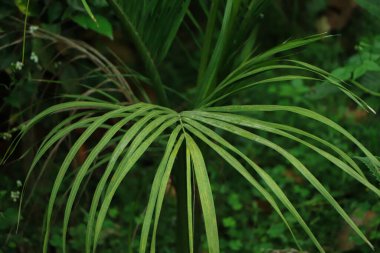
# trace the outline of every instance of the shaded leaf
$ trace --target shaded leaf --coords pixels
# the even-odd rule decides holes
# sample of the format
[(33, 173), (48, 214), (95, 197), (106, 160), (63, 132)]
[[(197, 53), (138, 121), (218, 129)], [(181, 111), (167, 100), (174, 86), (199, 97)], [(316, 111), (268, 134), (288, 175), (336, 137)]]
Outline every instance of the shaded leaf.
[(96, 24), (92, 18), (87, 15), (81, 14), (80, 14), (73, 17), (72, 18), (73, 21), (82, 27), (86, 29), (89, 29), (94, 31), (111, 39), (113, 39), (113, 30), (112, 25), (108, 19), (102, 16), (98, 15), (96, 15)]

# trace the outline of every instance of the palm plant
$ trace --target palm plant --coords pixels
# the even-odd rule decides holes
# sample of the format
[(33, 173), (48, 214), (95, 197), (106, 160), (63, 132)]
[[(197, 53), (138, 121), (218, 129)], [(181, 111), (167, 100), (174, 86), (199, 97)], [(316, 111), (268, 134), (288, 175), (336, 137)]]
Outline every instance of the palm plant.
[[(72, 112), (67, 118), (55, 126), (44, 139), (36, 153), (27, 178), (32, 174), (45, 154), (61, 140), (77, 129), (85, 129), (72, 146), (61, 164), (53, 185), (46, 212), (43, 252), (47, 252), (52, 218), (63, 181), (67, 176), (71, 164), (82, 145), (88, 141), (98, 129), (106, 129), (105, 133), (91, 149), (83, 164), (76, 171), (65, 204), (62, 232), (62, 252), (66, 252), (66, 238), (73, 207), (84, 181), (94, 169), (101, 170), (103, 164), (102, 175), (93, 194), (88, 217), (85, 252), (95, 252), (106, 216), (115, 193), (139, 160), (154, 142), (163, 143), (165, 148), (153, 181), (141, 231), (139, 252), (156, 252), (156, 234), (166, 189), (170, 176), (174, 176), (178, 201), (178, 252), (199, 252), (198, 232), (194, 230), (194, 221), (201, 218), (193, 209), (201, 208), (209, 252), (219, 252), (218, 224), (207, 167), (208, 150), (215, 152), (257, 190), (272, 207), (286, 225), (296, 244), (300, 247), (294, 232), (293, 225), (286, 218), (284, 208), (291, 214), (320, 252), (325, 252), (319, 241), (275, 179), (246, 154), (242, 152), (221, 135), (220, 130), (271, 149), (287, 160), (316, 189), (347, 223), (369, 246), (373, 247), (367, 238), (326, 188), (303, 163), (283, 147), (259, 134), (265, 132), (277, 136), (281, 136), (307, 147), (330, 162), (380, 197), (380, 190), (369, 181), (354, 160), (344, 151), (330, 142), (307, 131), (289, 125), (260, 120), (253, 116), (258, 112), (265, 112), (271, 120), (270, 112), (282, 111), (316, 121), (337, 131), (360, 149), (375, 168), (380, 168), (379, 160), (348, 132), (336, 123), (314, 111), (294, 106), (274, 105), (227, 105), (234, 94), (259, 85), (276, 84), (297, 79), (314, 81), (327, 80), (368, 112), (372, 110), (362, 99), (350, 92), (345, 83), (322, 69), (307, 63), (277, 56), (326, 37), (321, 35), (287, 41), (280, 45), (263, 52), (258, 51), (259, 38), (256, 25), (262, 10), (270, 1), (258, 0), (196, 1), (207, 18), (207, 27), (203, 29), (189, 8), (190, 0), (180, 1), (108, 0), (109, 5), (117, 16), (128, 38), (132, 43), (144, 67), (142, 73), (134, 73), (135, 78), (142, 80), (153, 88), (158, 100), (155, 105), (132, 93), (134, 89), (120, 87), (127, 100), (122, 101), (108, 94), (112, 102), (79, 95), (75, 101), (64, 102), (48, 108), (27, 122), (15, 143), (35, 125), (46, 117), (57, 113)], [(186, 111), (175, 111), (176, 106), (167, 97), (173, 88), (164, 84), (158, 67), (166, 58), (186, 15), (200, 34), (201, 42), (196, 85), (193, 97), (187, 100)], [(278, 70), (291, 73), (268, 78), (267, 73)], [(95, 19), (88, 4), (82, 0), (89, 15)]]

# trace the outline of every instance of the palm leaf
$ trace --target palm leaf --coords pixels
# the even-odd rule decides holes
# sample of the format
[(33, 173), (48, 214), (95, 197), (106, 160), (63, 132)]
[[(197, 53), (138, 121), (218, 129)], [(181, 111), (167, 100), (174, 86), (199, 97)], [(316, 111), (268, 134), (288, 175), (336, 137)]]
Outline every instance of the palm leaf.
[[(213, 149), (235, 169), (262, 194), (274, 209), (283, 221), (289, 230), (299, 249), (301, 249), (292, 229), (291, 228), (286, 219), (273, 198), (251, 175), (238, 161), (225, 150), (223, 148), (212, 142), (201, 133), (205, 133), (209, 137), (240, 156), (249, 163), (252, 168), (260, 175), (280, 200), (290, 211), (309, 236), (320, 252), (324, 252), (322, 247), (310, 229), (286, 196), (272, 178), (256, 164), (221, 137), (213, 131), (206, 127), (198, 123), (188, 119), (184, 121), (188, 121), (192, 126), (186, 126), (189, 130), (206, 143)], [(192, 125), (197, 128), (195, 130)]]
[(158, 63), (162, 61), (166, 55), (174, 39), (178, 29), (186, 12), (190, 2), (189, 0), (181, 1), (175, 1), (165, 0), (161, 1), (155, 0), (132, 0), (128, 1), (116, 0), (109, 0), (110, 4), (117, 7), (125, 20), (127, 21), (131, 33), (128, 35), (138, 37), (138, 39), (146, 49), (149, 54), (156, 63)]
[(157, 201), (155, 211), (154, 225), (153, 230), (151, 244), (151, 248), (150, 253), (154, 253), (156, 248), (156, 237), (159, 219), (166, 190), (170, 175), (173, 167), (174, 161), (177, 156), (180, 147), (184, 139), (184, 135), (181, 135), (173, 149), (172, 153), (171, 153), (167, 163), (166, 166), (164, 174), (163, 174), (160, 186), (157, 198)]
[[(276, 134), (287, 138), (297, 142), (304, 145), (308, 147), (334, 164), (341, 169), (346, 173), (367, 187), (380, 197), (380, 191), (365, 178), (362, 175), (361, 169), (358, 172), (341, 160), (327, 152), (295, 136), (275, 128), (268, 124), (264, 122), (238, 115), (229, 114), (213, 113), (200, 113), (201, 117), (194, 116), (194, 115), (199, 113), (193, 113), (193, 119), (194, 118), (201, 120), (206, 121), (202, 116), (209, 118), (221, 120), (230, 123), (238, 125), (262, 130)], [(343, 153), (346, 157), (349, 155)]]
[[(139, 120), (124, 134), (114, 150), (111, 155), (111, 158), (97, 186), (91, 202), (87, 227), (86, 234), (86, 252), (90, 252), (92, 241), (93, 232), (95, 221), (97, 208), (101, 197), (101, 195), (104, 190), (109, 177), (114, 169), (116, 162), (121, 155), (125, 150), (128, 145), (139, 131), (143, 128), (145, 124), (156, 117), (160, 115), (160, 111), (159, 113), (154, 111), (149, 113)], [(125, 158), (121, 163), (125, 163), (127, 159)]]
[(192, 253), (194, 252), (194, 237), (193, 233), (194, 228), (193, 221), (193, 196), (192, 183), (193, 169), (191, 161), (191, 155), (190, 151), (187, 147), (186, 150), (186, 178), (187, 182), (186, 183), (187, 201), (187, 205), (188, 225), (188, 229), (189, 239), (188, 237), (189, 243), (189, 252)]
[[(34, 158), (27, 176), (27, 181), (46, 153), (76, 129), (83, 128), (83, 132), (70, 149), (60, 166), (52, 188), (47, 208), (43, 252), (47, 252), (52, 218), (55, 213), (55, 207), (64, 179), (68, 177), (74, 178), (64, 194), (68, 193), (63, 220), (62, 233), (62, 251), (66, 253), (66, 237), (74, 204), (80, 197), (93, 171), (102, 165), (106, 165), (92, 198), (86, 231), (85, 253), (95, 252), (108, 210), (119, 187), (140, 158), (144, 156), (151, 145), (166, 132), (170, 133), (165, 150), (154, 177), (142, 227), (139, 253), (146, 252), (149, 245), (148, 240), (153, 222), (153, 228), (150, 245), (150, 253), (156, 252), (156, 236), (167, 185), (176, 159), (183, 142), (186, 141), (186, 161), (182, 169), (186, 169), (186, 196), (187, 214), (188, 238), (191, 253), (199, 250), (194, 247), (193, 205), (195, 190), (199, 194), (209, 252), (216, 253), (220, 252), (217, 218), (205, 160), (206, 155), (196, 142), (200, 140), (213, 150), (250, 183), (268, 202), (286, 225), (297, 245), (301, 249), (296, 237), (279, 204), (285, 207), (309, 237), (320, 253), (324, 250), (287, 195), (270, 175), (251, 159), (217, 133), (220, 129), (265, 146), (275, 151), (295, 167), (369, 246), (374, 247), (317, 178), (293, 155), (282, 147), (247, 130), (256, 129), (284, 137), (307, 147), (326, 159), (379, 196), (380, 190), (368, 181), (359, 167), (346, 152), (319, 137), (308, 132), (291, 126), (254, 119), (239, 114), (261, 111), (286, 111), (316, 120), (341, 133), (366, 155), (366, 159), (375, 170), (380, 167), (380, 161), (345, 129), (318, 113), (302, 108), (291, 106), (265, 105), (208, 107), (235, 93), (257, 85), (294, 80), (327, 80), (363, 108), (372, 110), (362, 99), (349, 91), (345, 82), (323, 70), (310, 64), (293, 60), (275, 60), (277, 56), (327, 37), (322, 35), (287, 41), (265, 52), (257, 53), (257, 26), (258, 14), (269, 1), (259, 0), (212, 0), (208, 11), (208, 1), (200, 1), (200, 5), (208, 19), (204, 34), (200, 24), (188, 10), (190, 0), (179, 1), (165, 0), (107, 0), (118, 17), (143, 64), (148, 78), (139, 73), (134, 72), (127, 77), (137, 77), (140, 81), (151, 82), (161, 104), (169, 106), (166, 91), (178, 92), (162, 83), (158, 66), (166, 57), (186, 13), (203, 37), (197, 83), (198, 87), (196, 100), (197, 110), (178, 113), (165, 107), (141, 103), (125, 106), (105, 90), (94, 88), (81, 95), (67, 96), (81, 101), (63, 103), (49, 108), (32, 118), (24, 127), (3, 160), (7, 159), (20, 139), (36, 124), (50, 115), (69, 111), (74, 113), (57, 125), (44, 139)], [(126, 80), (119, 70), (97, 51), (86, 44), (77, 45), (70, 40), (42, 31), (39, 35), (55, 42), (60, 40), (73, 46), (86, 55), (93, 55), (93, 61), (111, 76), (116, 75), (114, 80), (121, 87), (126, 86), (128, 102), (134, 102), (135, 98)], [(76, 171), (69, 173), (70, 166), (80, 148), (100, 128), (106, 129), (105, 133), (91, 149), (82, 166)], [(286, 75), (264, 78), (267, 72), (276, 70), (295, 71)], [(86, 11), (95, 22), (95, 18), (86, 0), (81, 0)], [(111, 154), (100, 156), (106, 148), (116, 145)], [(253, 171), (247, 170), (239, 160), (243, 160)], [(94, 93), (101, 95), (102, 99), (89, 97)], [(117, 123), (108, 126), (109, 119), (116, 119)], [(257, 176), (265, 183), (265, 187), (257, 180)], [(105, 102), (103, 97), (113, 102)], [(216, 131), (206, 126), (211, 125)]]
[(129, 110), (128, 106), (126, 108), (116, 109), (97, 118), (85, 131), (74, 144), (67, 155), (60, 168), (52, 189), (48, 204), (47, 213), (46, 224), (46, 228), (44, 240), (43, 253), (47, 252), (49, 238), (50, 232), (50, 223), (54, 205), (58, 192), (67, 171), (71, 163), (75, 157), (80, 148), (84, 143), (97, 129), (101, 125), (108, 120), (112, 118), (116, 118), (125, 115), (119, 114)]
[(346, 130), (331, 120), (320, 114), (310, 110), (304, 108), (293, 106), (271, 105), (258, 105), (246, 106), (234, 106), (214, 107), (205, 109), (208, 111), (233, 112), (240, 112), (271, 111), (285, 111), (297, 114), (315, 120), (332, 128), (337, 131), (343, 135), (352, 142), (369, 158), (373, 165), (379, 167), (380, 165), (380, 161), (362, 144)]
[(217, 223), (215, 208), (212, 195), (211, 186), (208, 177), (205, 163), (203, 157), (202, 153), (196, 143), (190, 135), (186, 135), (186, 146), (188, 147), (194, 168), (196, 181), (199, 191), (200, 200), (202, 208), (207, 240), (210, 253), (219, 253), (219, 241)]
[(167, 185), (163, 183), (163, 178), (164, 174), (168, 168), (168, 163), (173, 154), (172, 152), (181, 127), (179, 125), (171, 134), (168, 141), (164, 155), (158, 168), (153, 182), (151, 192), (149, 198), (147, 207), (142, 227), (139, 252), (142, 253), (146, 251), (148, 237), (152, 218), (153, 214), (156, 204), (161, 184), (165, 186)]
[(241, 128), (231, 124), (217, 120), (208, 119), (204, 122), (216, 127), (248, 139), (268, 147), (274, 150), (289, 161), (325, 198), (334, 208), (354, 231), (373, 249), (373, 246), (366, 237), (348, 215), (336, 201), (326, 189), (319, 181), (298, 159), (288, 152), (283, 148), (268, 140), (245, 130)]
[(81, 167), (75, 179), (69, 196), (67, 200), (63, 224), (62, 241), (63, 252), (65, 252), (66, 236), (67, 228), (72, 207), (77, 193), (79, 189), (81, 183), (89, 168), (94, 161), (102, 150), (113, 137), (117, 133), (118, 133), (120, 129), (130, 121), (146, 111), (150, 109), (150, 107), (146, 107), (133, 113), (126, 117), (125, 117), (109, 129), (90, 153)]
[[(177, 122), (178, 118), (177, 117), (173, 118), (173, 115), (169, 115), (164, 117), (160, 117), (153, 121), (145, 127), (140, 132), (132, 143), (130, 148), (127, 154), (116, 170), (107, 188), (105, 196), (102, 205), (101, 205), (95, 226), (94, 239), (94, 244), (93, 251), (95, 251), (96, 246), (106, 214), (111, 203), (113, 197), (116, 191), (124, 178), (139, 159), (143, 155), (147, 149), (158, 136), (165, 130)], [(145, 136), (154, 130), (155, 132), (148, 137), (144, 140)], [(136, 147), (133, 153), (130, 151), (134, 145)], [(139, 138), (139, 136), (143, 136), (143, 138)]]

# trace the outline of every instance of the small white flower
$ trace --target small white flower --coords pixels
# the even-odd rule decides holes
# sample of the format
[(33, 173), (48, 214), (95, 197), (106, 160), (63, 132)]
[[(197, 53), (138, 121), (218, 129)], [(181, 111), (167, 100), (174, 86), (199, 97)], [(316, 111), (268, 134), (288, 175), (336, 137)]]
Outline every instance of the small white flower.
[(15, 203), (20, 197), (20, 192), (18, 191), (11, 191), (11, 198)]
[(16, 181), (17, 187), (21, 187), (22, 186), (22, 182), (19, 180)]
[(33, 33), (39, 29), (39, 27), (38, 26), (32, 25), (29, 27), (29, 31), (31, 34), (35, 34)]
[(39, 60), (39, 59), (35, 52), (32, 52), (30, 58), (30, 60), (37, 64)]
[(15, 65), (15, 69), (20, 71), (21, 70), (22, 70), (24, 64), (22, 62), (18, 61), (17, 61)]

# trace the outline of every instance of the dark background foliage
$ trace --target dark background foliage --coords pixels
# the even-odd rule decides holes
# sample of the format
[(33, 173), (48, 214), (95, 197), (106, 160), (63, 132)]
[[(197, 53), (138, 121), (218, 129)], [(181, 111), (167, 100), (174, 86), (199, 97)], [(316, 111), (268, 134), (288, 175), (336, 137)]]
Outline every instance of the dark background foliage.
[[(97, 27), (88, 16), (79, 0), (31, 1), (28, 16), (28, 22), (24, 63), (21, 62), (22, 52), (23, 21), (26, 10), (26, 1), (16, 0), (0, 2), (0, 88), (1, 100), (0, 151), (4, 154), (23, 122), (36, 113), (69, 95), (77, 95), (87, 91), (89, 85), (93, 88), (102, 83), (117, 91), (119, 87), (111, 81), (104, 67), (97, 65), (93, 55), (83, 54), (81, 40), (96, 48), (124, 73), (127, 68), (142, 69), (134, 52), (116, 19), (104, 0), (95, 0), (91, 2), (98, 22)], [(325, 31), (335, 35), (294, 52), (290, 57), (302, 60), (324, 68), (344, 80), (355, 80), (365, 87), (352, 85), (351, 89), (376, 110), (380, 112), (380, 3), (373, 1), (278, 0), (271, 3), (254, 22), (261, 22), (258, 39), (261, 48), (266, 49), (287, 40)], [(209, 159), (212, 185), (219, 224), (221, 252), (290, 252), (294, 245), (284, 225), (267, 203), (234, 172), (218, 159)], [(46, 204), (57, 162), (68, 148), (75, 136), (65, 140), (49, 162), (40, 166), (49, 168), (43, 177), (35, 175), (29, 186), (20, 226), (16, 234), (19, 194), (34, 150), (44, 134), (57, 123), (58, 118), (51, 117), (23, 139), (15, 154), (0, 170), (0, 253), (39, 252), (43, 233), (41, 228)], [(380, 155), (380, 117), (365, 112), (339, 93), (338, 89), (321, 82), (308, 82), (300, 80), (273, 86), (262, 86), (242, 93), (232, 101), (240, 104), (257, 103), (307, 106), (333, 119), (359, 139), (376, 155)], [(294, 202), (328, 252), (372, 252), (369, 248), (359, 239), (315, 191), (276, 154), (238, 139), (234, 143), (271, 174)], [(136, 252), (143, 214), (153, 176), (152, 172), (159, 159), (154, 152), (150, 152), (119, 190), (107, 218), (99, 247), (99, 252)], [(288, 140), (277, 138), (277, 143), (287, 147), (310, 167), (315, 175), (323, 182), (378, 249), (380, 248), (380, 204), (376, 196), (369, 194), (354, 180), (345, 176), (320, 157), (311, 155), (307, 147), (291, 144)], [(187, 15), (167, 59), (159, 65), (164, 83), (183, 91), (185, 86), (191, 87), (196, 81), (196, 62), (198, 58), (196, 26)], [(95, 186), (89, 181), (75, 210), (75, 218), (70, 222), (69, 245), (71, 252), (81, 252), (84, 244), (86, 213), (92, 192)], [(157, 240), (159, 252), (172, 252), (175, 234), (175, 188), (168, 184), (167, 199)], [(313, 129), (315, 134), (332, 141), (337, 146), (352, 151), (351, 155), (355, 156), (355, 149), (332, 131), (311, 122), (296, 122), (297, 118), (281, 113), (272, 113), (273, 118), (280, 122), (295, 123), (306, 129)], [(150, 86), (138, 85), (143, 77), (133, 75), (129, 78), (137, 80), (131, 88), (141, 97), (147, 97), (154, 102), (156, 98)], [(60, 218), (53, 221), (51, 252), (60, 252)], [(78, 167), (88, 152), (84, 145), (76, 159)], [(301, 244), (312, 252), (312, 244), (299, 232)], [(41, 29), (63, 37), (45, 37), (36, 35)], [(202, 6), (192, 3), (189, 7), (196, 16)], [(174, 102), (189, 94), (170, 94)], [(116, 91), (114, 96), (122, 96)]]

